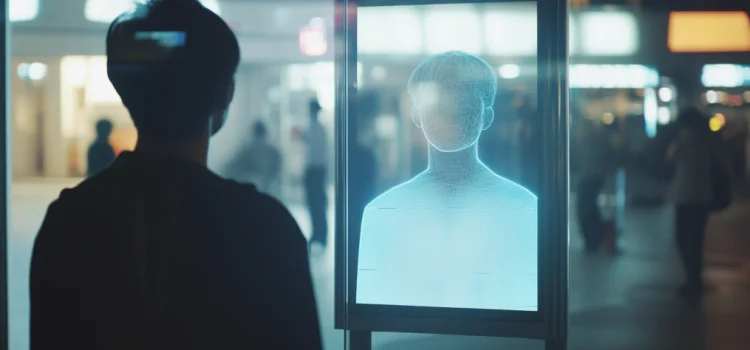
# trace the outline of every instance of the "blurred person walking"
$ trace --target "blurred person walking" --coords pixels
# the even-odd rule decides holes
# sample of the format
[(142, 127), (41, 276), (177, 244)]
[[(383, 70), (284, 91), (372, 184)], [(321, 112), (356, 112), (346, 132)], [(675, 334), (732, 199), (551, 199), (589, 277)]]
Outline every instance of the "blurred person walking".
[(579, 168), (580, 179), (577, 186), (576, 199), (577, 216), (581, 233), (584, 239), (586, 253), (594, 253), (601, 247), (606, 229), (606, 224), (598, 204), (599, 195), (607, 179), (614, 171), (613, 157), (614, 150), (607, 134), (599, 122), (588, 120), (582, 120), (577, 141), (577, 149), (573, 156), (577, 158), (577, 164)]
[(678, 116), (676, 138), (670, 145), (667, 151), (667, 159), (673, 166), (673, 176), (669, 191), (669, 197), (676, 207), (675, 232), (678, 251), (687, 279), (678, 292), (684, 296), (699, 296), (705, 289), (703, 278), (703, 266), (704, 246), (707, 222), (711, 211), (724, 209), (729, 203), (731, 179), (712, 139), (707, 118), (694, 108), (689, 108)]
[(279, 177), (281, 169), (281, 154), (277, 147), (271, 145), (268, 141), (268, 131), (266, 125), (261, 121), (256, 121), (253, 126), (253, 139), (248, 154), (252, 172), (258, 186), (263, 191), (273, 194), (278, 195), (277, 185), (279, 185)]
[(281, 203), (249, 186), (221, 178), (207, 168), (209, 139), (222, 128), (234, 93), (234, 77), (241, 58), (237, 37), (221, 18), (195, 0), (152, 0), (117, 18), (109, 29), (106, 42), (109, 78), (129, 112), (139, 135), (135, 151), (122, 153), (111, 166), (72, 189), (66, 190), (50, 206), (35, 241), (31, 263), (30, 288), (31, 315), (30, 350), (74, 349), (78, 350), (249, 349), (320, 350), (322, 345), (305, 238), (288, 210)]
[(109, 140), (109, 138), (113, 129), (113, 123), (106, 119), (102, 119), (97, 122), (95, 127), (96, 133), (96, 137), (92, 144), (89, 146), (87, 154), (87, 176), (90, 177), (100, 172), (110, 165), (115, 159), (115, 152)]
[(327, 212), (326, 176), (327, 160), (327, 137), (325, 129), (319, 120), (319, 115), (322, 109), (315, 97), (308, 103), (309, 119), (308, 129), (304, 131), (296, 131), (297, 136), (306, 144), (304, 184), (306, 199), (312, 225), (312, 233), (309, 244), (317, 243), (325, 248), (327, 244), (328, 233)]
[(271, 144), (268, 140), (268, 131), (265, 123), (259, 120), (252, 124), (252, 131), (253, 139), (248, 143), (246, 141), (236, 154), (228, 172), (227, 176), (232, 179), (242, 183), (252, 183), (260, 190), (271, 195), (278, 198), (280, 181), (279, 180), (281, 169), (281, 154), (277, 147)]

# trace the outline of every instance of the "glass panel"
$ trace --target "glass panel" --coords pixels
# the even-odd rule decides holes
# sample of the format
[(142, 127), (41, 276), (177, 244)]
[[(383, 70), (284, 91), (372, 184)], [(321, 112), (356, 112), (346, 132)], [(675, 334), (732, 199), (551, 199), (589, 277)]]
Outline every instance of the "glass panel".
[(482, 31), (479, 13), (470, 6), (464, 5), (442, 5), (444, 6), (429, 7), (425, 9), (425, 18), (426, 48), (428, 53), (433, 54), (451, 50), (462, 50), (476, 55), (482, 51), (481, 33)]
[[(374, 22), (377, 14), (395, 10), (421, 13), (424, 26), (420, 54), (398, 59), (361, 52), (358, 57), (364, 69), (357, 105), (355, 140), (349, 166), (350, 212), (362, 212), (361, 235), (350, 233), (358, 249), (349, 253), (357, 255), (355, 299), (357, 307), (399, 306), (403, 307), (476, 309), (514, 311), (537, 311), (537, 197), (539, 193), (540, 121), (536, 111), (536, 3), (398, 6), (359, 9), (360, 15)], [(358, 40), (370, 40), (379, 33), (359, 25)], [(375, 22), (385, 23), (384, 17)]]
[(506, 5), (501, 9), (487, 10), (484, 15), (485, 21), (485, 32), (489, 34), (484, 36), (486, 41), (487, 53), (493, 55), (501, 56), (510, 55), (535, 55), (537, 47), (537, 18), (535, 4), (531, 3), (525, 3), (516, 6)]
[[(107, 141), (116, 153), (132, 150), (139, 136), (127, 111), (107, 76), (103, 41), (106, 35), (106, 25), (92, 25), (91, 21), (106, 23), (131, 6), (134, 1), (101, 0), (79, 1), (74, 9), (65, 1), (51, 0), (44, 2), (48, 12), (36, 20), (14, 26), (12, 33), (13, 44), (10, 83), (12, 102), (10, 107), (12, 195), (9, 206), (13, 220), (8, 239), (10, 336), (10, 350), (29, 350), (29, 271), (32, 246), (48, 206), (64, 188), (75, 187), (85, 178), (88, 168), (88, 151), (96, 136), (95, 125), (101, 118), (111, 121), (115, 126)], [(203, 4), (216, 12), (220, 2), (222, 11), (239, 38), (243, 58), (236, 75), (236, 91), (225, 128), (211, 140), (208, 166), (221, 176), (242, 182), (253, 182), (263, 191), (280, 200), (290, 211), (307, 238), (312, 236), (313, 224), (306, 198), (305, 170), (308, 154), (305, 143), (295, 136), (295, 130), (306, 130), (310, 121), (309, 101), (316, 96), (322, 108), (319, 117), (327, 138), (321, 155), (327, 163), (326, 175), (320, 183), (328, 200), (333, 200), (333, 103), (334, 86), (333, 5), (331, 1), (295, 3), (218, 1), (206, 0)], [(333, 328), (333, 205), (324, 206), (322, 214), (330, 223), (323, 235), (330, 236), (327, 248), (314, 243), (309, 255), (325, 349), (344, 349), (343, 332)], [(280, 157), (279, 177), (269, 177), (262, 171), (255, 171), (249, 164), (267, 167), (270, 162), (256, 162), (259, 138), (254, 132), (261, 123), (266, 127), (266, 149), (276, 149)], [(326, 53), (312, 58), (301, 51), (299, 33), (310, 25), (320, 26), (327, 45)], [(14, 11), (18, 11), (18, 4), (33, 5), (37, 2), (10, 0)]]
[(372, 8), (367, 11), (359, 11), (357, 20), (360, 31), (358, 35), (358, 49), (360, 53), (385, 54), (413, 54), (418, 53), (422, 50), (421, 23), (418, 13), (411, 8), (394, 7), (384, 7), (382, 8)]

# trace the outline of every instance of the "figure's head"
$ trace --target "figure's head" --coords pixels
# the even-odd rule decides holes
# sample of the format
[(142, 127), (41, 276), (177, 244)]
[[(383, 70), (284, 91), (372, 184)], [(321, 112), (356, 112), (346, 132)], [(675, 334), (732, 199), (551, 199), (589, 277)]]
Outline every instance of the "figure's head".
[(312, 98), (309, 102), (308, 107), (309, 115), (311, 119), (317, 121), (318, 119), (319, 114), (322, 109), (317, 98)]
[(110, 121), (106, 119), (102, 119), (97, 122), (95, 126), (97, 137), (99, 139), (106, 139), (110, 136), (113, 129), (113, 123)]
[(710, 132), (708, 120), (697, 108), (687, 108), (677, 116), (677, 124), (680, 135), (684, 137), (691, 137), (702, 136)]
[(441, 152), (456, 152), (472, 146), (476, 144), (482, 131), (490, 127), (494, 117), (493, 106), (497, 90), (497, 78), (495, 72), (490, 65), (480, 58), (461, 51), (448, 51), (430, 57), (417, 66), (408, 81), (408, 89), (413, 105), (411, 113), (414, 123), (422, 129), (429, 143)]
[(267, 135), (267, 129), (265, 124), (261, 121), (256, 121), (253, 125), (253, 131), (252, 129), (253, 135), (255, 140), (259, 141), (263, 141), (266, 139)]
[(196, 0), (150, 0), (144, 4), (138, 4), (134, 10), (120, 15), (111, 25), (107, 34), (108, 76), (130, 113), (140, 138), (155, 138), (163, 142), (201, 137), (215, 134), (224, 123), (227, 110), (234, 94), (234, 76), (240, 60), (240, 51), (237, 39), (228, 25), (218, 16), (203, 6)]

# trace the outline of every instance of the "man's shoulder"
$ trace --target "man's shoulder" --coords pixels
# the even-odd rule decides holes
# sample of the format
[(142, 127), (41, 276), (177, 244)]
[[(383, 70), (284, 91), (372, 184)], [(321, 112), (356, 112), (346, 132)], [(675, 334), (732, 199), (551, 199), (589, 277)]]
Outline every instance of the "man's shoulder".
[(281, 201), (274, 197), (258, 190), (255, 185), (247, 183), (241, 183), (230, 179), (218, 178), (209, 191), (215, 193), (217, 197), (211, 200), (227, 212), (233, 214), (238, 220), (259, 228), (263, 227), (268, 231), (272, 231), (299, 232), (297, 224), (289, 210)]
[[(200, 217), (194, 219), (216, 223), (216, 227), (225, 227), (233, 231), (246, 231), (251, 227), (250, 231), (259, 232), (297, 232), (298, 228), (291, 214), (279, 200), (257, 190), (254, 185), (211, 176), (200, 179), (191, 179), (181, 184), (153, 183), (144, 185), (136, 181), (130, 182), (119, 175), (106, 170), (72, 188), (63, 190), (51, 208), (58, 212), (73, 213), (81, 213), (81, 220), (92, 222), (116, 212), (126, 216), (133, 212), (132, 206), (149, 202), (152, 195), (154, 201), (163, 201), (166, 196), (175, 196), (174, 204)], [(102, 216), (90, 215), (99, 210), (109, 212)], [(160, 190), (169, 186), (177, 186), (168, 191)], [(167, 200), (162, 206), (170, 207)], [(181, 218), (190, 221), (190, 216)]]
[(167, 188), (179, 194), (181, 198), (189, 198), (215, 204), (223, 202), (228, 204), (234, 203), (247, 205), (253, 203), (272, 205), (276, 204), (273, 199), (257, 191), (254, 185), (242, 183), (222, 178), (208, 170), (191, 172), (187, 174), (181, 174), (180, 178), (173, 178), (167, 174), (162, 174), (151, 176), (146, 170), (127, 167), (120, 167), (116, 164), (84, 180), (75, 187), (64, 189), (61, 193), (57, 201), (63, 203), (107, 201), (114, 201), (125, 200), (130, 197), (163, 197)]

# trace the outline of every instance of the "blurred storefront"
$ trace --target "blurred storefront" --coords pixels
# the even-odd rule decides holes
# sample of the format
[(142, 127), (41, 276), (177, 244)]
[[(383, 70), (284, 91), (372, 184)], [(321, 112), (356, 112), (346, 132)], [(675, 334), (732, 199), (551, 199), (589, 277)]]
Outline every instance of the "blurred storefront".
[(710, 128), (720, 134), (727, 144), (726, 153), (733, 162), (735, 173), (738, 179), (745, 180), (750, 173), (748, 157), (748, 133), (750, 133), (750, 68), (747, 64), (750, 60), (750, 17), (746, 11), (690, 11), (690, 12), (669, 12), (667, 45), (670, 52), (669, 57), (676, 67), (681, 67), (682, 73), (691, 76), (695, 86), (688, 94), (688, 100), (684, 103), (702, 108), (710, 117)]
[[(418, 9), (407, 6), (362, 9), (359, 14), (359, 88), (368, 105), (362, 140), (376, 151), (381, 187), (399, 183), (424, 167), (424, 143), (418, 129), (411, 127), (410, 106), (405, 83), (412, 69), (428, 55), (455, 47), (481, 56), (498, 70), (499, 90), (495, 106), (496, 121), (485, 136), (501, 139), (512, 148), (525, 114), (536, 109), (536, 8), (533, 2), (514, 3), (453, 5), (432, 9)], [(93, 138), (93, 122), (106, 116), (117, 125), (112, 141), (119, 151), (132, 148), (138, 136), (106, 77), (104, 39), (108, 23), (135, 0), (75, 0), (44, 2), (40, 8), (36, 0), (10, 6), (13, 21), (13, 64), (18, 73), (13, 79), (13, 171), (15, 176), (75, 177), (85, 173), (85, 150)], [(228, 21), (239, 37), (243, 61), (237, 75), (237, 88), (227, 127), (212, 140), (209, 165), (218, 170), (236, 159), (238, 143), (248, 141), (252, 123), (259, 119), (267, 124), (270, 139), (283, 153), (282, 191), (286, 197), (298, 197), (303, 165), (303, 145), (292, 136), (292, 129), (307, 125), (307, 101), (316, 96), (324, 109), (321, 118), (333, 142), (334, 69), (333, 4), (329, 1), (310, 1), (305, 3), (210, 1), (203, 2)], [(679, 90), (673, 83), (674, 73), (661, 71), (670, 68), (671, 58), (664, 42), (670, 29), (668, 14), (647, 14), (631, 7), (598, 6), (585, 1), (572, 11), (569, 32), (571, 104), (573, 133), (579, 120), (586, 119), (610, 126), (629, 153), (645, 152), (647, 141), (676, 116)], [(504, 172), (512, 178), (521, 156), (517, 153), (486, 161), (507, 167)], [(680, 39), (674, 48), (691, 44)], [(723, 112), (729, 120), (734, 112)], [(639, 192), (654, 193), (650, 188)]]
[[(44, 2), (42, 7), (36, 0), (11, 3), (13, 68), (18, 73), (13, 78), (13, 174), (19, 177), (39, 176), (52, 177), (80, 176), (85, 173), (86, 149), (94, 137), (93, 126), (100, 117), (114, 121), (115, 127), (111, 140), (117, 151), (132, 149), (138, 137), (126, 111), (107, 77), (104, 39), (109, 22), (134, 4), (134, 0), (72, 0)], [(236, 145), (229, 143), (239, 133), (240, 139), (248, 140), (252, 122), (259, 119), (268, 123), (271, 141), (289, 149), (287, 154), (298, 155), (301, 146), (290, 139), (288, 127), (304, 125), (307, 121), (305, 107), (308, 99), (324, 92), (319, 98), (326, 101), (333, 96), (332, 37), (333, 4), (329, 2), (318, 1), (301, 4), (279, 4), (268, 2), (219, 2), (215, 0), (203, 0), (203, 4), (223, 16), (238, 34), (243, 54), (241, 66), (238, 71), (235, 101), (230, 111), (228, 127), (213, 140), (211, 163), (220, 168)], [(333, 134), (332, 110), (328, 102), (326, 122)], [(284, 164), (294, 170), (298, 160), (292, 157)], [(306, 82), (300, 86), (294, 85), (294, 79)]]
[(711, 115), (710, 126), (713, 131), (720, 132), (730, 146), (729, 151), (737, 171), (736, 175), (745, 177), (750, 173), (748, 157), (750, 146), (748, 142), (748, 133), (750, 133), (750, 66), (727, 64), (712, 64), (703, 66), (702, 82), (705, 89), (703, 93), (703, 102)]

